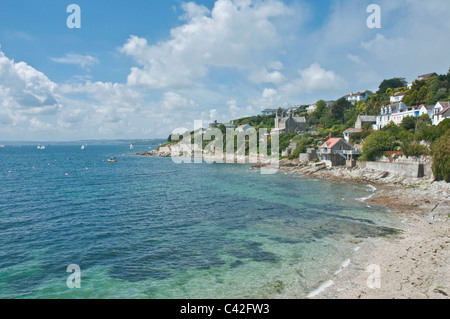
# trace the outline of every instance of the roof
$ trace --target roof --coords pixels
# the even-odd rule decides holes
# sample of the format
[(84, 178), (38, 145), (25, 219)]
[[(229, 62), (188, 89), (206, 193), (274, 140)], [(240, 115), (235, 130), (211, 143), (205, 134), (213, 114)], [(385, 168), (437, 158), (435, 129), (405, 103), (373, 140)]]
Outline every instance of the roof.
[(435, 115), (450, 115), (450, 106), (447, 107), (440, 112)]
[(423, 105), (424, 104), (417, 106), (416, 110), (417, 109), (418, 110), (423, 107), (424, 107), (428, 110), (432, 110), (435, 106), (436, 105)]
[(443, 107), (445, 108), (449, 106), (450, 106), (450, 101), (441, 101), (437, 102)]
[(426, 79), (434, 76), (438, 76), (437, 75), (434, 71), (433, 73), (423, 74), (425, 75), (420, 75), (419, 78), (423, 78)]
[(305, 123), (306, 122), (306, 118), (304, 117), (293, 117), (294, 121), (301, 123)]
[(364, 116), (360, 115), (358, 116), (362, 123), (363, 122), (376, 122), (376, 116)]
[(399, 93), (395, 93), (394, 96), (403, 96), (407, 93), (405, 92), (397, 92)]
[(337, 143), (342, 140), (344, 139), (341, 138), (331, 138), (327, 140), (321, 147), (324, 147), (331, 148)]
[(345, 97), (356, 96), (360, 95), (364, 95), (367, 93), (365, 92), (359, 92), (357, 93), (353, 93), (343, 96)]
[(345, 129), (344, 133), (355, 133), (362, 132), (362, 129), (354, 128), (350, 128), (346, 130)]

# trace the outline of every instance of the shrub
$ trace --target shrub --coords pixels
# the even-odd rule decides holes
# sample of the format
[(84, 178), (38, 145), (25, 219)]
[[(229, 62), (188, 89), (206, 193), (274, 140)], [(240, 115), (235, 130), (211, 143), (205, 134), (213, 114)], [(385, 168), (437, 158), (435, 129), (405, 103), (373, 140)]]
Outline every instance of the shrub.
[(389, 132), (385, 131), (374, 131), (371, 135), (367, 137), (363, 146), (363, 154), (362, 159), (371, 161), (375, 160), (379, 156), (380, 156), (386, 151), (392, 149), (395, 138)]
[(407, 157), (414, 156), (412, 157), (417, 157), (428, 154), (428, 148), (425, 146), (420, 144), (412, 143), (414, 144), (409, 144), (403, 151), (403, 152)]
[(438, 180), (445, 180), (446, 182), (450, 182), (450, 155), (449, 157), (450, 151), (450, 129), (432, 146), (433, 159), (433, 163), (432, 168), (434, 176)]

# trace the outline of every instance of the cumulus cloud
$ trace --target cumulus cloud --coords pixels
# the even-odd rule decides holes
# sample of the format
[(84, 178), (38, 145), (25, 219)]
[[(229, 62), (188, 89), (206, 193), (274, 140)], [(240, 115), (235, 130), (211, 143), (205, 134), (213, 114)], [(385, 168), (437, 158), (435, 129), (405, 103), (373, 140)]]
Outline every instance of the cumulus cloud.
[(76, 65), (86, 70), (90, 70), (90, 68), (100, 63), (99, 59), (95, 57), (89, 55), (71, 54), (66, 54), (65, 56), (57, 58), (51, 58), (52, 61), (63, 64), (69, 64)]
[(31, 115), (46, 114), (53, 114), (58, 112), (60, 106), (58, 103), (58, 97), (56, 93), (57, 85), (46, 77), (43, 73), (38, 71), (24, 62), (16, 63), (10, 59), (0, 50), (0, 96), (1, 104), (4, 113), (13, 114)]
[(347, 86), (346, 82), (343, 78), (332, 71), (328, 71), (323, 68), (317, 63), (312, 63), (308, 68), (298, 71), (299, 77), (282, 86), (281, 89), (285, 94), (293, 95), (296, 92), (309, 94), (311, 93), (327, 91), (338, 91), (343, 89)]
[[(199, 79), (207, 75), (210, 67), (226, 67), (245, 70), (260, 66), (261, 59), (266, 59), (266, 53), (274, 50), (280, 42), (280, 36), (271, 18), (286, 16), (292, 16), (292, 11), (280, 1), (247, 1), (217, 0), (212, 11), (193, 3), (189, 3), (182, 6), (185, 12), (186, 23), (171, 30), (171, 39), (150, 46), (145, 39), (135, 36), (131, 36), (122, 48), (121, 52), (132, 57), (140, 66), (132, 68), (127, 81), (131, 85), (144, 85), (154, 88), (174, 88), (193, 84)], [(269, 81), (278, 81), (280, 74), (276, 72), (266, 74), (265, 79), (272, 77)]]

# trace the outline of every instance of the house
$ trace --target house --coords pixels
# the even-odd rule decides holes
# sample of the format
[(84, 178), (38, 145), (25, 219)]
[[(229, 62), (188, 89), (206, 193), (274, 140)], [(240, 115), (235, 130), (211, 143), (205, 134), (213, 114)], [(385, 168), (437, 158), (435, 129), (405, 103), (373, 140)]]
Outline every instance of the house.
[(362, 129), (358, 128), (350, 128), (348, 129), (343, 132), (345, 141), (348, 142), (349, 142), (350, 138), (350, 135), (355, 133), (359, 133), (362, 132)]
[(360, 129), (362, 129), (366, 123), (372, 125), (376, 123), (376, 121), (377, 117), (375, 116), (359, 115), (357, 118), (355, 125), (355, 128)]
[(369, 93), (365, 92), (359, 92), (357, 93), (352, 93), (344, 96), (345, 99), (353, 104), (359, 101), (363, 101), (367, 100), (371, 96)]
[(264, 109), (263, 111), (262, 109), (262, 114), (265, 115), (271, 115), (276, 113), (277, 109)]
[(441, 101), (437, 102), (433, 110), (432, 125), (437, 125), (445, 119), (450, 117), (450, 102), (448, 101), (444, 102)]
[(241, 125), (236, 128), (236, 131), (239, 132), (245, 132), (251, 129), (252, 128), (253, 128), (252, 126), (248, 124), (243, 124), (245, 125)]
[(419, 115), (419, 111), (415, 108), (408, 108), (404, 109), (401, 109), (397, 112), (392, 114), (391, 116), (391, 120), (394, 124), (398, 125), (402, 122), (405, 117), (418, 117)]
[(309, 105), (306, 109), (308, 114), (314, 113), (317, 108), (317, 105), (316, 104), (313, 104)]
[(347, 161), (352, 161), (354, 156), (358, 156), (361, 155), (361, 152), (357, 150), (351, 145), (342, 138), (329, 138), (317, 151), (317, 155), (319, 159), (324, 162), (327, 166), (331, 167), (343, 165), (346, 165)]
[[(314, 113), (317, 108), (316, 102), (315, 104), (313, 104), (309, 105), (306, 109), (309, 114)], [(326, 107), (328, 107), (335, 101), (330, 100), (329, 101), (325, 101), (326, 105)]]
[(377, 130), (381, 130), (381, 129), (392, 121), (392, 115), (401, 112), (402, 110), (406, 110), (409, 108), (402, 102), (400, 102), (396, 104), (392, 104), (385, 106), (383, 106), (379, 114), (376, 118), (376, 123), (374, 127), (373, 128)]
[(399, 92), (397, 93), (396, 93), (390, 97), (390, 103), (392, 104), (397, 103), (402, 101), (406, 93), (407, 92)]
[(431, 73), (430, 73), (418, 76), (417, 80), (424, 80), (432, 78), (438, 76), (435, 72)]
[(226, 129), (233, 129), (237, 127), (232, 123), (223, 123), (223, 125), (224, 125)]
[(438, 101), (434, 107), (433, 110), (433, 115), (434, 115), (441, 112), (446, 108), (449, 106), (450, 106), (450, 102), (446, 101), (447, 102), (439, 101)]
[(296, 133), (306, 131), (306, 118), (304, 117), (300, 117), (294, 114), (290, 111), (288, 111), (288, 115), (286, 117), (284, 112), (283, 111), (280, 117), (277, 111), (276, 115), (275, 120), (275, 130), (279, 132), (280, 133)]
[(417, 106), (416, 109), (419, 113), (418, 116), (420, 116), (424, 114), (428, 114), (429, 118), (432, 119), (433, 117), (433, 110), (435, 106), (436, 105), (422, 105), (424, 104)]
[(216, 128), (222, 123), (218, 123), (216, 119), (214, 122), (209, 124), (209, 128)]

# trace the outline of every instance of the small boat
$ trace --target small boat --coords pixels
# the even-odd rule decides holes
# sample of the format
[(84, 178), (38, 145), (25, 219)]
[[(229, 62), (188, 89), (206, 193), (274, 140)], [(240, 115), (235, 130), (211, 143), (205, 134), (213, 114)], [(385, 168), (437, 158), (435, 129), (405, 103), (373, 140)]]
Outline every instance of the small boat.
[(36, 149), (41, 150), (45, 150), (45, 146), (42, 146), (40, 145), (36, 147), (38, 148)]
[(0, 145), (0, 148), (5, 148), (5, 145)]
[(81, 148), (81, 150), (84, 150), (85, 149), (85, 145), (82, 145)]
[(133, 145), (131, 143), (129, 149), (132, 150), (134, 149)]
[(114, 157), (109, 158), (107, 161), (110, 162), (116, 163), (117, 161), (118, 160)]

